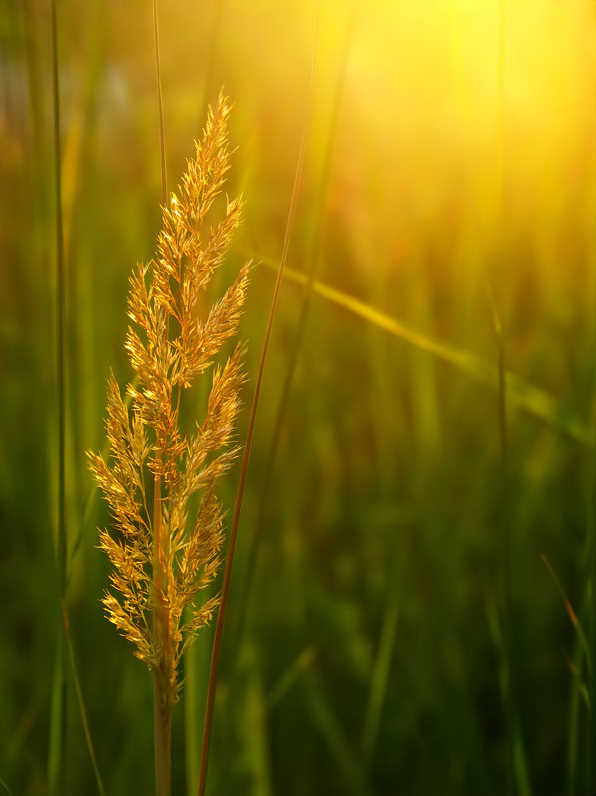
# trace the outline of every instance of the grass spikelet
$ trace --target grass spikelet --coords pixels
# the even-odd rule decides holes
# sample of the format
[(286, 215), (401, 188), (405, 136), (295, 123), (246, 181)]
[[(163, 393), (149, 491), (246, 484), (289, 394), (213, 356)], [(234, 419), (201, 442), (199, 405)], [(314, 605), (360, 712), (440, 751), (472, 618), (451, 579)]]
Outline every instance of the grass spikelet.
[(229, 104), (221, 93), (215, 109), (209, 109), (206, 126), (176, 193), (172, 193), (163, 212), (163, 227), (158, 236), (156, 257), (148, 264), (138, 265), (130, 279), (128, 310), (130, 322), (125, 345), (135, 376), (126, 388), (131, 400), (128, 408), (113, 373), (109, 376), (106, 429), (111, 455), (110, 461), (90, 451), (91, 469), (110, 506), (114, 529), (100, 531), (100, 548), (107, 554), (113, 567), (109, 590), (102, 601), (108, 618), (133, 646), (135, 655), (148, 666), (154, 675), (156, 720), (156, 772), (158, 796), (170, 793), (170, 716), (179, 691), (178, 668), (183, 652), (199, 630), (211, 621), (219, 597), (201, 601), (201, 591), (217, 576), (224, 537), (222, 507), (216, 493), (217, 482), (239, 454), (233, 440), (243, 374), (244, 343), (238, 343), (226, 362), (214, 369), (205, 418), (186, 434), (180, 423), (181, 396), (207, 370), (226, 341), (236, 336), (246, 294), (250, 264), (242, 266), (235, 281), (206, 314), (200, 304), (212, 275), (222, 263), (241, 218), (242, 199), (227, 199), (223, 218), (209, 227), (206, 219), (225, 182), (232, 155), (228, 135)]

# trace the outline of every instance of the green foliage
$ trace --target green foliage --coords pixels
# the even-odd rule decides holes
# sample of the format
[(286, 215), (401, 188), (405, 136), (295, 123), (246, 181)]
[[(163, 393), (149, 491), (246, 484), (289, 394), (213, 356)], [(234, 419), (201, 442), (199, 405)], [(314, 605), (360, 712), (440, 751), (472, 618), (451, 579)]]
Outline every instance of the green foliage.
[[(572, 4), (526, 0), (507, 14), (504, 46), (503, 190), (506, 214), (497, 213), (499, 19), (497, 5), (455, 2), (379, 3), (354, 18), (340, 109), (333, 108), (351, 22), (348, 4), (332, 1), (316, 4), (207, 2), (160, 6), (161, 71), (170, 176), (177, 175), (221, 82), (235, 102), (230, 139), (240, 144), (229, 183), (245, 193), (247, 223), (204, 306), (230, 282), (248, 250), (266, 263), (279, 262), (289, 195), (309, 98), (307, 80), (313, 45), (318, 51), (303, 188), (262, 391), (224, 636), (208, 792), (214, 794), (504, 794), (514, 785), (542, 796), (585, 795), (595, 768), (592, 725), (594, 640), (593, 535), (596, 170), (593, 155), (594, 8), (586, 1)], [(48, 793), (48, 758), (57, 654), (66, 673), (64, 793), (96, 793), (101, 780), (108, 795), (152, 792), (152, 699), (144, 668), (103, 619), (100, 601), (110, 574), (95, 530), (110, 523), (87, 469), (83, 451), (103, 446), (104, 387), (111, 364), (120, 383), (129, 376), (123, 343), (130, 264), (150, 258), (160, 220), (161, 176), (150, 4), (58, 3), (62, 119), (66, 378), (66, 489), (68, 646), (57, 653), (58, 630), (63, 624), (54, 548), (58, 503), (57, 387), (54, 376), (55, 232), (49, 21), (44, 3), (10, 1), (0, 12), (2, 52), (0, 342), (0, 487), (2, 631), (0, 655), (0, 791), (28, 796)], [(202, 642), (183, 673), (192, 682), (173, 714), (173, 794), (188, 792), (187, 777), (196, 776), (208, 653)], [(265, 514), (259, 509), (275, 420), (300, 314), (313, 246), (316, 250), (316, 284), (282, 423)], [(253, 384), (273, 282), (269, 269), (256, 267), (241, 334), (249, 339), (247, 396)], [(503, 485), (498, 402), (498, 354), (488, 287), (500, 309), (507, 383), (507, 477)], [(504, 622), (503, 557), (504, 487), (509, 545), (509, 620)], [(251, 584), (242, 637), (234, 636), (248, 579)], [(206, 395), (191, 391), (195, 409), (186, 419), (204, 414)], [(247, 575), (256, 530), (261, 548), (254, 572)], [(221, 500), (232, 504), (234, 474)]]

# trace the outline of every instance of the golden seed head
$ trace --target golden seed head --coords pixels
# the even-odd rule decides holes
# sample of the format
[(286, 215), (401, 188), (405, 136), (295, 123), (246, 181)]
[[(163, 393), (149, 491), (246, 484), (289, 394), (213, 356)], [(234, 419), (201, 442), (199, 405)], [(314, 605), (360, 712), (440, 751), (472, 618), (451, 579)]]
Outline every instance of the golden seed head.
[(178, 664), (182, 653), (196, 632), (209, 622), (217, 606), (218, 597), (201, 602), (198, 595), (217, 575), (223, 543), (223, 511), (215, 489), (218, 480), (234, 461), (240, 449), (232, 445), (243, 375), (244, 344), (239, 342), (224, 364), (215, 368), (205, 417), (189, 435), (180, 428), (180, 396), (207, 370), (226, 341), (236, 337), (246, 295), (250, 264), (244, 265), (233, 283), (206, 314), (199, 309), (206, 288), (228, 251), (242, 212), (242, 198), (227, 199), (222, 219), (207, 227), (206, 217), (225, 184), (231, 153), (228, 134), (229, 101), (221, 94), (214, 109), (209, 108), (206, 125), (177, 190), (162, 211), (162, 224), (154, 260), (137, 266), (131, 275), (128, 302), (129, 325), (125, 345), (135, 377), (125, 390), (131, 401), (125, 404), (113, 373), (109, 375), (106, 429), (111, 455), (109, 462), (93, 452), (88, 453), (92, 471), (109, 504), (113, 520), (113, 531), (101, 530), (99, 547), (107, 554), (113, 567), (103, 604), (108, 618), (134, 646), (136, 655), (165, 679), (171, 701), (176, 698)]

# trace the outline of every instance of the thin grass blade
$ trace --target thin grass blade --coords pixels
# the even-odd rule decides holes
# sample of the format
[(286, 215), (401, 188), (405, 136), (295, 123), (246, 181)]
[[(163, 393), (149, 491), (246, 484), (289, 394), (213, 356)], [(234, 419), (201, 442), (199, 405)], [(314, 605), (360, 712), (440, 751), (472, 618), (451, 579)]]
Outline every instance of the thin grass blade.
[[(488, 364), (473, 353), (439, 341), (414, 329), (359, 299), (318, 280), (314, 280), (312, 292), (415, 347), (434, 356), (477, 381), (498, 389), (498, 369)], [(544, 422), (564, 435), (587, 447), (595, 447), (587, 425), (583, 420), (563, 412), (554, 398), (545, 391), (530, 384), (508, 370), (505, 375), (507, 399), (511, 404)], [(308, 278), (304, 273), (288, 267), (285, 271), (287, 278), (299, 285), (305, 285)], [(275, 267), (270, 259), (255, 256), (256, 262), (271, 270)]]
[[(308, 275), (292, 348), (289, 358), (273, 428), (271, 443), (268, 451), (258, 513), (257, 526), (250, 545), (236, 634), (239, 644), (243, 636), (246, 617), (260, 547), (266, 522), (266, 514), (276, 459), (296, 368), (302, 347), (308, 320), (312, 291), (316, 269), (320, 255), (320, 247), (324, 218), (324, 212), (330, 179), (333, 153), (339, 114), (343, 98), (347, 63), (354, 25), (356, 4), (351, 9), (334, 92), (332, 113), (326, 145), (320, 182), (313, 208), (310, 226), (311, 231), (307, 245), (307, 269)], [(318, 19), (316, 19), (309, 92), (313, 93), (317, 64), (316, 59), (318, 39)]]
[(317, 654), (317, 650), (315, 646), (310, 646), (303, 649), (286, 671), (282, 673), (278, 680), (271, 690), (266, 700), (268, 710), (272, 710), (286, 695), (292, 688), (303, 674), (310, 669), (316, 659)]
[(221, 598), (217, 616), (211, 660), (203, 736), (198, 791), (198, 796), (204, 796), (206, 785), (208, 762), (219, 661), (235, 549), (240, 515), (242, 504), (260, 393), (267, 354), (284, 271), (287, 259), (302, 176), (305, 150), (305, 139), (303, 135), (297, 160), (286, 225), (284, 241), (271, 303), (251, 408), (245, 445), (243, 452), (239, 482), (237, 490), (229, 543), (226, 556)]
[(75, 689), (85, 737), (89, 754), (95, 775), (98, 791), (101, 796), (105, 796), (105, 791), (102, 778), (98, 766), (96, 756), (89, 725), (86, 708), (77, 668), (74, 648), (70, 631), (70, 624), (67, 609), (64, 602), (62, 608), (64, 628), (67, 644)]

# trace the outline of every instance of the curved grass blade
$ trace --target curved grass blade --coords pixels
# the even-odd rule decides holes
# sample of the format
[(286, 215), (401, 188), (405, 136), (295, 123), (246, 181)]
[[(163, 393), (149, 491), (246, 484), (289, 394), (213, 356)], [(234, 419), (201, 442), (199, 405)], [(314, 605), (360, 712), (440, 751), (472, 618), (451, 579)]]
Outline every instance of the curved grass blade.
[(375, 662), (364, 725), (362, 741), (362, 751), (365, 764), (369, 766), (378, 734), (382, 709), (385, 699), (390, 669), (395, 643), (399, 610), (398, 590), (394, 586), (392, 594), (387, 602), (377, 657)]
[[(64, 600), (66, 589), (66, 563), (67, 541), (66, 514), (65, 469), (65, 336), (64, 331), (65, 315), (64, 243), (62, 213), (60, 118), (60, 93), (58, 63), (58, 43), (56, 1), (52, 0), (51, 7), (52, 98), (53, 104), (56, 234), (56, 359), (58, 449), (58, 506), (56, 556), (56, 568), (60, 601)], [(62, 788), (64, 780), (64, 770), (66, 731), (66, 683), (64, 667), (64, 632), (59, 624), (58, 631), (58, 646), (51, 708), (48, 771), (50, 793), (56, 793)]]
[(305, 144), (305, 135), (303, 135), (297, 160), (281, 256), (276, 278), (257, 376), (249, 420), (246, 440), (243, 452), (239, 482), (237, 490), (229, 543), (226, 555), (223, 582), (220, 602), (218, 610), (211, 658), (202, 744), (198, 791), (198, 796), (204, 796), (206, 785), (209, 752), (218, 669), (235, 547), (254, 430), (257, 410), (267, 354), (284, 271), (287, 259), (304, 164)]
[(576, 632), (587, 662), (588, 671), (591, 675), (592, 669), (592, 661), (591, 652), (587, 637), (580, 621), (569, 599), (566, 594), (558, 577), (548, 558), (545, 554), (541, 554), (541, 559), (553, 581), (563, 601), (568, 616)]
[[(155, 783), (158, 796), (171, 796), (171, 712), (160, 709), (164, 702), (164, 694), (160, 680), (155, 670), (153, 679), (154, 717), (154, 749)], [(160, 70), (159, 36), (157, 0), (153, 0), (153, 23), (157, 102), (159, 118), (159, 132), (161, 167), (162, 199), (164, 210), (168, 205), (165, 128)], [(153, 524), (154, 534), (153, 549), (154, 561), (159, 561), (162, 555), (161, 528), (161, 475), (155, 474), (154, 479), (153, 510)], [(154, 586), (159, 587), (159, 568), (154, 566)], [(154, 638), (157, 638), (157, 624), (153, 623)]]
[[(296, 368), (302, 347), (308, 320), (314, 280), (320, 253), (321, 234), (323, 229), (324, 211), (330, 179), (333, 151), (340, 107), (343, 99), (347, 63), (354, 25), (356, 5), (352, 4), (341, 57), (337, 81), (334, 92), (333, 105), (320, 182), (312, 214), (310, 239), (307, 246), (307, 271), (308, 275), (292, 348), (289, 358), (273, 428), (271, 443), (268, 451), (262, 485), (256, 530), (253, 535), (248, 553), (248, 560), (242, 596), (240, 600), (240, 614), (235, 635), (238, 643), (242, 640), (252, 585), (257, 565), (258, 555), (266, 523), (266, 515), (276, 459)], [(318, 35), (318, 19), (316, 20), (315, 45), (311, 69), (311, 94), (316, 70), (316, 50)]]
[[(312, 288), (314, 293), (396, 337), (454, 367), (479, 382), (498, 388), (498, 369), (488, 364), (471, 352), (439, 341), (414, 329), (359, 299), (315, 279)], [(594, 448), (594, 442), (586, 423), (577, 417), (563, 415), (555, 399), (545, 391), (530, 384), (508, 370), (505, 375), (507, 400), (514, 406), (541, 420), (564, 435), (587, 447)], [(299, 285), (306, 285), (308, 278), (306, 274), (288, 267), (284, 270), (287, 278)], [(271, 270), (275, 267), (271, 260), (255, 256), (256, 262)]]
[(317, 655), (317, 649), (313, 644), (302, 650), (293, 662), (279, 678), (275, 685), (274, 685), (266, 699), (267, 710), (273, 709), (278, 702), (280, 702), (291, 689), (302, 675), (313, 665)]
[(87, 713), (77, 669), (75, 656), (66, 604), (62, 601), (62, 611), (65, 636), (69, 653), (71, 667), (76, 694), (83, 726), (83, 729), (100, 796), (105, 796), (105, 791), (102, 778), (100, 774), (98, 766), (88, 720)]
[(507, 653), (505, 640), (499, 608), (496, 599), (491, 594), (486, 603), (486, 610), (489, 629), (498, 658), (498, 676), (502, 702), (505, 707), (509, 733), (508, 740), (511, 747), (509, 751), (511, 755), (511, 778), (515, 792), (523, 796), (531, 796), (532, 791), (519, 718), (515, 710), (515, 706), (509, 696), (511, 692), (511, 670), (509, 657)]
[(334, 760), (344, 780), (344, 792), (357, 796), (370, 796), (371, 792), (364, 769), (358, 757), (350, 747), (344, 731), (331, 706), (314, 672), (310, 671), (305, 683), (307, 703), (315, 727), (328, 747), (330, 755)]

